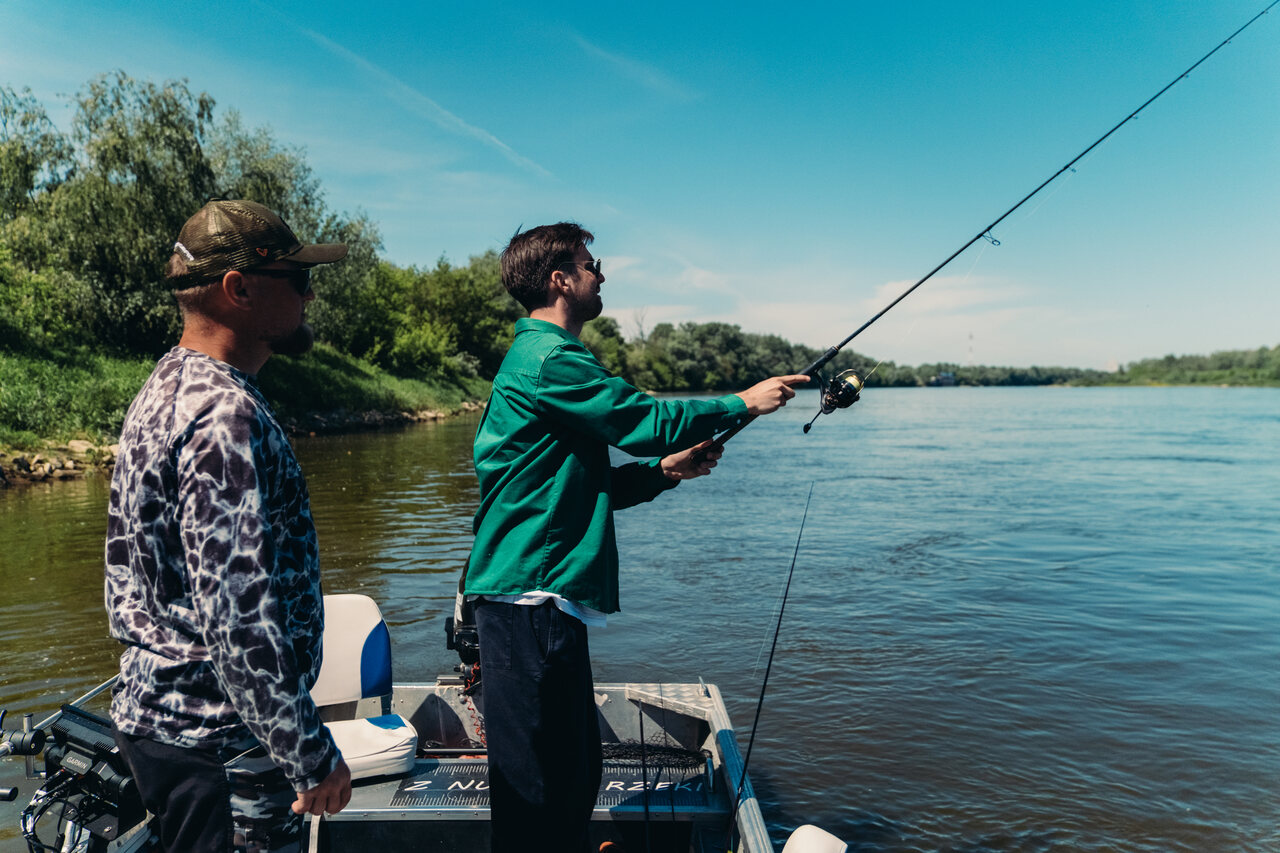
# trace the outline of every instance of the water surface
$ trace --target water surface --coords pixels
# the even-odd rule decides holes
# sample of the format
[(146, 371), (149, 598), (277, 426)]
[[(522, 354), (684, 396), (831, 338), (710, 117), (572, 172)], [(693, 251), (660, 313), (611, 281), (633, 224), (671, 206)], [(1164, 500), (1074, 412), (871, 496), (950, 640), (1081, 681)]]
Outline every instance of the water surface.
[[(623, 611), (592, 636), (594, 672), (600, 680), (697, 680), (719, 683), (745, 745), (807, 492), (814, 491), (750, 768), (778, 842), (798, 822), (822, 824), (861, 851), (1280, 851), (1280, 532), (1280, 392), (1268, 389), (953, 389), (870, 390), (853, 410), (822, 418), (807, 437), (800, 430), (816, 402), (812, 391), (735, 437), (715, 474), (618, 515)], [(362, 591), (378, 599), (391, 626), (398, 679), (427, 680), (453, 666), (441, 629), (469, 543), (476, 489), (469, 462), (474, 418), (396, 431), (299, 440), (296, 445), (312, 489), (327, 591)], [(117, 654), (101, 611), (101, 556), (106, 484), (92, 479), (0, 493), (0, 705), (41, 714), (110, 674)], [(15, 807), (0, 803), (0, 851), (18, 851)], [(0, 783), (31, 788), (14, 762), (3, 762)]]

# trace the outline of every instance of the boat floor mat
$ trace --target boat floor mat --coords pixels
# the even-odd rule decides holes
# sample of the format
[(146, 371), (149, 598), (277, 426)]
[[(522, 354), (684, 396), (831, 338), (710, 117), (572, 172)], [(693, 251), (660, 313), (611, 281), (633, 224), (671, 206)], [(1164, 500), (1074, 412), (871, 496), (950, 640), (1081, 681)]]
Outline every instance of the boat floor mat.
[[(447, 820), (488, 819), (488, 763), (482, 758), (437, 759), (418, 759), (410, 773), (400, 777), (363, 782), (355, 785), (351, 802), (344, 811), (328, 819), (335, 821), (366, 819), (372, 817), (401, 820)], [(669, 762), (656, 755), (654, 761), (605, 760), (594, 819), (643, 819), (647, 810), (651, 820), (702, 820), (727, 814), (730, 806), (725, 792), (714, 784), (706, 763), (700, 765), (684, 756), (670, 756)]]

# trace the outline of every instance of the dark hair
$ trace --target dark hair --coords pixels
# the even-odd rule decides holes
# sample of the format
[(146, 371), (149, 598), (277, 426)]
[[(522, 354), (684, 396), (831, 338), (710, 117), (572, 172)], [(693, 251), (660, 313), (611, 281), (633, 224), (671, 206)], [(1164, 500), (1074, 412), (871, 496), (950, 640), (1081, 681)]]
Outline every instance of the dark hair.
[[(171, 287), (179, 308), (184, 318), (191, 314), (207, 314), (208, 300), (215, 289), (212, 285), (221, 280), (221, 276), (193, 284), (187, 283), (188, 267), (184, 257), (175, 252), (166, 264), (165, 278)], [(182, 287), (173, 287), (179, 283), (183, 283)]]
[(540, 226), (523, 232), (517, 231), (501, 254), (501, 279), (508, 292), (528, 311), (546, 306), (550, 276), (555, 269), (572, 261), (579, 247), (590, 244), (595, 236), (576, 223), (562, 222), (552, 225)]

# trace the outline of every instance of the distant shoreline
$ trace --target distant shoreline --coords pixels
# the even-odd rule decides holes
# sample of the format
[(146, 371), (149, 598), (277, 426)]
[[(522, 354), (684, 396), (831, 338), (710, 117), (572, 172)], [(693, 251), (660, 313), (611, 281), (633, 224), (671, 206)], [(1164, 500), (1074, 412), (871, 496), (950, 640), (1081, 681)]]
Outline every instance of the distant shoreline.
[[(119, 448), (116, 441), (63, 440), (41, 437), (36, 439), (35, 446), (18, 447), (0, 443), (0, 495), (9, 488), (39, 483), (82, 479), (95, 473), (110, 474)], [(442, 420), (483, 410), (483, 403), (467, 399), (450, 411), (427, 409), (416, 411), (392, 410), (313, 412), (290, 418), (281, 418), (282, 424), (291, 437), (368, 432)], [(1264, 388), (1280, 389), (1280, 384), (1180, 383), (1144, 382), (1140, 384), (1128, 383), (986, 384), (964, 384), (937, 386), (869, 386), (869, 392), (907, 388), (942, 390), (954, 388), (1066, 388), (1087, 389), (1118, 388), (1202, 388), (1225, 389)], [(665, 395), (716, 394), (728, 392), (712, 389), (703, 391), (659, 391), (650, 393)]]

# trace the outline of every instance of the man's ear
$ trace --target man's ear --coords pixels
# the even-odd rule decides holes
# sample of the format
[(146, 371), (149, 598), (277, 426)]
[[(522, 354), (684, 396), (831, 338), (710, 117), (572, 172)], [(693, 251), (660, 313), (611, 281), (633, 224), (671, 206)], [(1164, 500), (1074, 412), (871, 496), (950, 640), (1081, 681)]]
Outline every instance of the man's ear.
[(549, 279), (548, 292), (548, 301), (553, 302), (568, 287), (569, 281), (569, 277), (561, 270), (556, 269), (552, 272)]
[(225, 273), (220, 286), (221, 295), (226, 301), (228, 305), (241, 310), (249, 310), (252, 306), (252, 298), (248, 290), (247, 282), (241, 272), (233, 270)]

